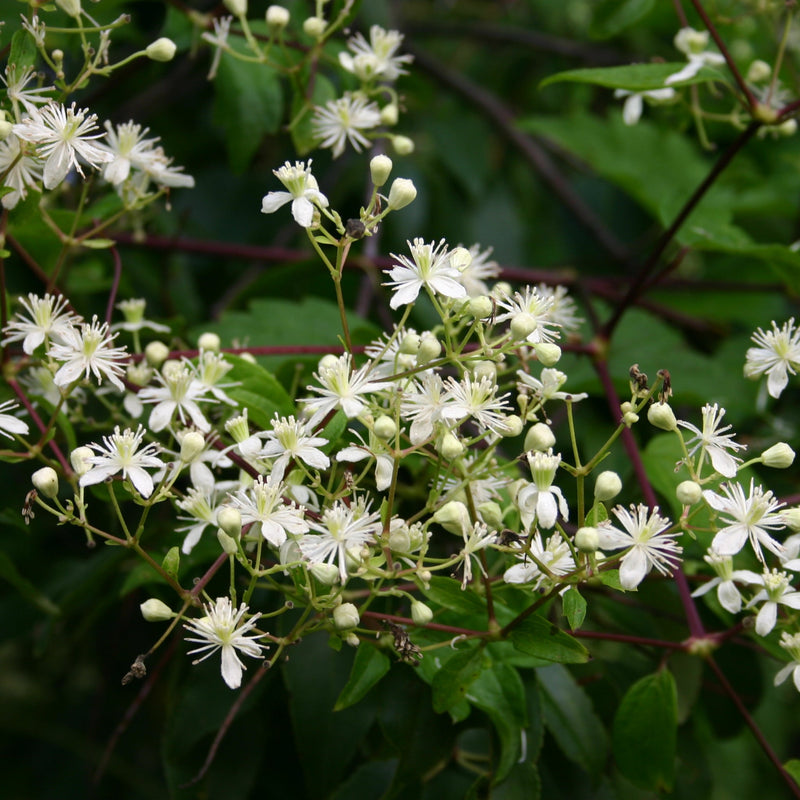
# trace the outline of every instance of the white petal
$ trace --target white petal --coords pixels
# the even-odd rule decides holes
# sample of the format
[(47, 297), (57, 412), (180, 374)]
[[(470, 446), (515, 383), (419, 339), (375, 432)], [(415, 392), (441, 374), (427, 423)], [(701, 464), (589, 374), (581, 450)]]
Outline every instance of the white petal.
[(274, 192), (270, 192), (262, 198), (262, 205), (261, 212), (266, 214), (274, 212), (293, 199), (293, 196), (288, 192)]
[(777, 399), (788, 384), (788, 374), (785, 364), (778, 364), (769, 371), (767, 385), (770, 396)]
[(623, 557), (619, 573), (621, 586), (626, 589), (635, 589), (641, 582), (647, 573), (647, 560), (645, 554), (641, 549), (634, 547), (631, 551)]
[(154, 485), (151, 476), (140, 467), (132, 467), (127, 470), (127, 476), (133, 485), (143, 498), (149, 498), (153, 491)]
[(626, 98), (623, 108), (623, 120), (626, 125), (631, 126), (635, 125), (641, 117), (643, 106), (643, 101), (641, 95), (637, 94), (632, 94)]
[(741, 609), (742, 600), (739, 592), (733, 581), (722, 581), (717, 591), (717, 596), (722, 606), (729, 612), (734, 614), (738, 613)]
[(712, 550), (719, 555), (734, 555), (741, 551), (748, 537), (747, 531), (744, 526), (738, 526), (725, 529), (716, 534), (712, 542)]
[(167, 427), (171, 420), (177, 404), (175, 401), (165, 401), (157, 403), (151, 412), (149, 420), (149, 426), (152, 431), (158, 432)]
[(755, 629), (760, 636), (765, 636), (771, 632), (776, 624), (777, 614), (777, 603), (769, 601), (762, 606), (757, 615)]
[(313, 220), (314, 206), (306, 197), (300, 197), (293, 200), (292, 205), (292, 216), (299, 225), (305, 228), (309, 228), (312, 224)]
[(244, 666), (238, 657), (233, 646), (229, 645), (223, 645), (221, 656), (221, 674), (226, 684), (233, 689), (237, 689), (241, 685), (242, 673)]

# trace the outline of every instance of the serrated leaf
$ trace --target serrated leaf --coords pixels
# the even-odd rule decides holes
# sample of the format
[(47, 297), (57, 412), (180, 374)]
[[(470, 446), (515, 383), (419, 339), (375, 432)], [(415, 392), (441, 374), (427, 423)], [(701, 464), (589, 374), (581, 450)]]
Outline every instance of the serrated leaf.
[(595, 713), (590, 698), (561, 664), (537, 670), (545, 725), (566, 757), (581, 766), (592, 776), (597, 777), (604, 768), (608, 746), (608, 742), (605, 728)]
[[(574, 82), (595, 85), (611, 89), (620, 89), (634, 92), (649, 91), (665, 88), (665, 79), (686, 67), (685, 62), (671, 63), (635, 64), (620, 66), (568, 70), (548, 77), (539, 84), (540, 89), (558, 82)], [(703, 67), (695, 76), (669, 85), (676, 87), (724, 79), (724, 75), (711, 67)]]
[(247, 168), (265, 135), (277, 131), (283, 115), (281, 85), (276, 74), (264, 65), (239, 61), (223, 53), (215, 80), (214, 119), (224, 130), (229, 162), (234, 173), (242, 173)]
[(32, 36), (28, 32), (23, 29), (15, 32), (12, 37), (10, 53), (8, 59), (8, 65), (16, 65), (16, 74), (19, 75), (28, 67), (34, 66), (37, 54), (35, 42)]
[(589, 35), (594, 38), (602, 39), (614, 36), (643, 19), (655, 7), (655, 0), (600, 0), (592, 5), (592, 17), (589, 29)]
[(613, 747), (615, 759), (620, 770), (630, 781), (641, 788), (656, 791), (671, 791), (674, 782), (677, 736), (677, 694), (674, 678), (669, 670), (663, 669), (658, 672), (643, 678), (630, 687), (620, 705), (613, 724)]
[(428, 588), (423, 589), (423, 593), (429, 600), (438, 605), (466, 616), (481, 614), (486, 614), (486, 601), (469, 589), (462, 589), (459, 581), (447, 577), (434, 576), (431, 580)]
[(577, 588), (573, 586), (568, 589), (563, 596), (563, 610), (571, 630), (578, 630), (581, 626), (585, 618), (587, 607), (586, 601), (582, 596)]
[(484, 656), (482, 648), (475, 646), (458, 652), (450, 658), (434, 676), (431, 685), (433, 696), (433, 708), (435, 712), (440, 713), (447, 711), (463, 701), (471, 684), (477, 679), (483, 668), (483, 662)]
[(524, 653), (552, 662), (561, 663), (583, 663), (589, 660), (589, 652), (582, 644), (542, 617), (534, 614), (512, 629), (509, 638), (517, 649)]
[(333, 711), (340, 711), (360, 701), (367, 693), (390, 669), (391, 661), (383, 652), (376, 647), (363, 642), (357, 649), (348, 681), (337, 698)]

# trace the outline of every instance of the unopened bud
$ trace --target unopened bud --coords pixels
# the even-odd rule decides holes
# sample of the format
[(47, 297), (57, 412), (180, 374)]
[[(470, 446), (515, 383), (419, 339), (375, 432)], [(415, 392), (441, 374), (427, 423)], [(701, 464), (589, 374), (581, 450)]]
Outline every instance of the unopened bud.
[(531, 451), (537, 451), (544, 452), (555, 445), (556, 439), (550, 427), (545, 423), (540, 422), (533, 425), (528, 431), (525, 438), (523, 447), (526, 452)]
[(12, 131), (13, 123), (9, 120), (4, 117), (0, 120), (0, 142), (6, 139)]
[(62, 9), (65, 13), (74, 18), (78, 18), (81, 13), (81, 4), (80, 0), (56, 0), (56, 5)]
[(396, 178), (392, 183), (389, 193), (387, 203), (388, 208), (395, 210), (399, 210), (413, 202), (417, 195), (417, 190), (412, 180), (404, 178)]
[(491, 530), (500, 530), (503, 526), (503, 513), (499, 504), (493, 501), (486, 501), (477, 505), (477, 511), (481, 518)]
[(213, 332), (204, 332), (198, 339), (198, 349), (216, 353), (220, 352), (221, 342), (219, 335)]
[(349, 630), (358, 626), (360, 619), (357, 607), (351, 603), (342, 603), (333, 610), (333, 619), (336, 629), (342, 631)]
[(205, 438), (199, 431), (189, 431), (183, 435), (181, 442), (180, 455), (181, 461), (188, 463), (192, 462), (205, 448)]
[(165, 343), (158, 341), (151, 341), (145, 348), (144, 354), (147, 361), (152, 367), (157, 368), (161, 366), (161, 364), (165, 362), (169, 355), (170, 351)]
[(433, 613), (432, 609), (423, 603), (418, 601), (413, 601), (411, 605), (411, 615), (412, 619), (416, 625), (421, 626), (428, 624), (433, 618)]
[(456, 535), (462, 535), (462, 533), (471, 527), (468, 510), (465, 504), (459, 501), (449, 501), (439, 508), (433, 515), (433, 521), (439, 524), (447, 531)]
[(389, 103), (382, 108), (380, 112), (380, 118), (381, 124), (390, 127), (396, 125), (399, 117), (399, 114), (397, 105), (393, 103)]
[(655, 427), (670, 432), (678, 430), (677, 421), (674, 413), (670, 406), (666, 403), (657, 402), (651, 404), (648, 409), (647, 414), (648, 421)]
[(623, 416), (623, 422), (625, 426), (629, 428), (639, 420), (638, 415), (633, 412), (626, 412)]
[(303, 25), (303, 30), (308, 36), (319, 39), (324, 33), (327, 26), (325, 21), (322, 17), (312, 16), (304, 20)]
[(286, 27), (290, 20), (290, 14), (288, 10), (282, 6), (278, 5), (271, 5), (267, 8), (266, 15), (266, 21), (267, 25), (276, 30), (280, 30)]
[(465, 309), (469, 315), (475, 319), (485, 319), (490, 317), (493, 311), (493, 304), (491, 298), (485, 295), (470, 298)]
[(574, 546), (581, 552), (590, 554), (597, 551), (599, 547), (599, 535), (597, 529), (592, 527), (581, 527), (576, 532), (574, 538)]
[(540, 363), (545, 367), (552, 367), (560, 360), (562, 353), (561, 349), (556, 343), (543, 342), (533, 344), (533, 349)]
[(789, 445), (783, 442), (779, 442), (763, 452), (760, 459), (765, 466), (778, 469), (785, 469), (792, 465), (795, 457), (795, 453)]
[(800, 532), (800, 507), (793, 507), (791, 508), (785, 509), (780, 512), (781, 517), (784, 521), (787, 527), (794, 533)]
[(239, 510), (231, 506), (222, 506), (217, 513), (217, 524), (222, 531), (232, 538), (237, 539), (241, 536), (242, 522), (241, 514)]
[(498, 432), (502, 437), (511, 438), (521, 435), (523, 427), (523, 421), (517, 414), (508, 414), (498, 426)]
[(442, 348), (441, 344), (437, 338), (430, 332), (426, 332), (422, 334), (419, 348), (417, 352), (417, 360), (419, 365), (424, 365), (437, 358), (441, 355)]
[(679, 503), (686, 506), (690, 506), (699, 502), (702, 497), (702, 487), (694, 481), (690, 480), (684, 480), (676, 488), (676, 497)]
[(497, 375), (497, 368), (494, 362), (483, 360), (477, 362), (473, 365), (471, 370), (473, 376), (476, 381), (487, 379), (493, 383), (496, 383)]
[(630, 401), (626, 401), (620, 404), (620, 409), (623, 415), (627, 413), (631, 412), (635, 409), (633, 405)]
[(611, 471), (603, 471), (597, 477), (594, 489), (594, 496), (596, 500), (603, 502), (612, 499), (618, 495), (622, 488), (622, 483), (618, 473)]
[(796, 119), (792, 118), (779, 124), (775, 128), (780, 135), (787, 138), (794, 135), (797, 132), (798, 124)]
[(370, 162), (370, 171), (371, 179), (375, 187), (379, 188), (385, 184), (392, 170), (393, 166), (392, 160), (388, 156), (381, 154), (372, 158)]
[(537, 320), (532, 314), (525, 312), (521, 312), (512, 318), (510, 324), (510, 331), (512, 336), (515, 341), (524, 341), (537, 328), (538, 324)]
[(167, 574), (168, 575), (173, 578), (177, 578), (180, 565), (180, 549), (176, 546), (169, 549), (162, 562), (162, 567)]
[(396, 436), (397, 430), (397, 426), (394, 420), (387, 415), (380, 415), (375, 421), (373, 429), (376, 436), (383, 440), (388, 440)]
[(397, 135), (390, 138), (394, 149), (397, 154), (402, 156), (411, 154), (415, 148), (413, 140), (405, 136)]
[(421, 337), (415, 333), (407, 333), (400, 342), (399, 351), (401, 354), (412, 355), (416, 355), (419, 349), (421, 341)]
[(177, 48), (175, 43), (170, 39), (166, 37), (161, 37), (148, 45), (145, 51), (147, 57), (152, 60), (158, 62), (169, 62), (174, 58)]
[(339, 581), (339, 569), (335, 564), (319, 563), (309, 565), (309, 571), (315, 579), (324, 585), (329, 586), (333, 585)]
[(217, 529), (217, 539), (223, 551), (228, 555), (235, 555), (238, 551), (237, 541), (226, 533), (221, 529)]
[(88, 472), (92, 465), (90, 459), (95, 455), (91, 448), (83, 446), (70, 451), (70, 462), (73, 470), (79, 478)]
[(748, 69), (746, 78), (749, 83), (761, 83), (771, 78), (772, 70), (769, 64), (763, 60), (757, 59), (752, 62)]
[(451, 461), (461, 456), (464, 451), (464, 447), (460, 440), (451, 432), (446, 432), (440, 441), (437, 450), (445, 459)]
[(54, 469), (50, 467), (43, 467), (34, 472), (31, 479), (34, 487), (38, 493), (49, 499), (57, 497), (59, 485), (58, 476)]
[(223, 0), (224, 5), (230, 13), (237, 17), (242, 17), (246, 16), (248, 8), (247, 0)]
[(173, 611), (163, 602), (155, 598), (152, 598), (140, 604), (140, 608), (143, 618), (149, 622), (160, 622), (172, 619), (175, 615)]

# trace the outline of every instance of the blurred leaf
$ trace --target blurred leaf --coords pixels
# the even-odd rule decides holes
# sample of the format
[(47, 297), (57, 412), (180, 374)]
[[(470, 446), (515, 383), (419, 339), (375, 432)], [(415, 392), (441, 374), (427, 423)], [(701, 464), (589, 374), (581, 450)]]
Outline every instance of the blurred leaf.
[(339, 711), (360, 701), (374, 685), (378, 683), (391, 667), (391, 661), (384, 653), (375, 646), (362, 642), (357, 649), (349, 680), (339, 695), (334, 707), (334, 711)]
[(541, 800), (541, 780), (535, 763), (527, 762), (515, 764), (503, 782), (493, 788), (491, 796), (492, 800), (518, 800), (522, 798), (526, 800)]
[(29, 67), (33, 67), (36, 61), (37, 53), (35, 42), (32, 36), (26, 30), (18, 30), (13, 35), (11, 39), (11, 47), (8, 59), (8, 65), (16, 65), (16, 76), (21, 75), (24, 70)]
[(317, 146), (318, 138), (314, 132), (313, 125), (313, 106), (324, 106), (328, 101), (336, 99), (338, 95), (336, 88), (326, 76), (318, 72), (314, 75), (312, 94), (310, 102), (302, 91), (294, 90), (292, 101), (292, 122), (290, 131), (295, 150), (300, 157), (304, 156)]
[(562, 598), (564, 614), (567, 618), (571, 630), (578, 630), (581, 626), (584, 620), (586, 614), (587, 606), (586, 600), (582, 597), (577, 587), (573, 586), (566, 591)]
[(294, 413), (294, 405), (285, 390), (273, 375), (261, 366), (239, 357), (226, 354), (225, 358), (235, 366), (226, 374), (225, 381), (237, 381), (240, 385), (227, 389), (226, 393), (241, 406), (248, 409), (248, 418), (256, 425), (263, 429), (270, 429), (272, 420), (276, 412), (280, 417)]
[(643, 19), (655, 7), (655, 0), (600, 0), (592, 5), (592, 17), (589, 29), (589, 35), (594, 38), (610, 38)]
[(484, 653), (481, 647), (471, 646), (457, 652), (437, 671), (432, 680), (433, 700), (433, 707), (437, 714), (449, 710), (458, 703), (464, 700), (470, 686), (479, 676), (483, 668)]
[[(621, 89), (632, 92), (648, 91), (665, 88), (665, 79), (685, 67), (685, 63), (672, 63), (633, 64), (621, 66), (569, 70), (550, 76), (541, 82), (540, 88), (559, 82), (566, 81), (596, 85), (611, 89)], [(704, 66), (695, 76), (684, 81), (677, 81), (671, 86), (681, 86), (705, 82), (712, 80), (724, 80), (724, 75), (718, 71)], [(615, 5), (619, 5), (618, 1), (611, 0)], [(626, 126), (629, 131), (631, 126)]]
[(47, 615), (57, 616), (61, 613), (59, 607), (49, 598), (40, 592), (37, 587), (33, 584), (20, 573), (16, 566), (4, 552), (0, 551), (0, 577), (13, 586), (19, 594)]
[(524, 653), (553, 662), (564, 663), (583, 663), (589, 659), (589, 653), (582, 644), (539, 615), (533, 614), (511, 630), (509, 638), (516, 648)]
[(558, 665), (537, 670), (546, 728), (553, 736), (566, 757), (579, 765), (595, 778), (603, 771), (608, 747), (608, 741), (605, 729), (593, 710), (591, 701), (584, 691), (574, 680), (566, 668)]
[(656, 673), (643, 678), (630, 687), (620, 705), (613, 724), (613, 746), (615, 759), (620, 770), (628, 779), (641, 788), (662, 791), (670, 791), (674, 782), (677, 733), (677, 698), (675, 682), (669, 669), (661, 669)]
[(799, 786), (800, 784), (800, 759), (791, 759), (785, 763), (784, 768)]

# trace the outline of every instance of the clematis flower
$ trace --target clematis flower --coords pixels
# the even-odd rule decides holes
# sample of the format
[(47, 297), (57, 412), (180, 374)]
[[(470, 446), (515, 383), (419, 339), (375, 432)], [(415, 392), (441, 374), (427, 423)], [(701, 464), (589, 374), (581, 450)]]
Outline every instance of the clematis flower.
[[(687, 443), (690, 458), (699, 450), (701, 451), (701, 464), (703, 455), (708, 455), (715, 470), (725, 477), (730, 478), (735, 477), (737, 470), (737, 464), (741, 459), (730, 454), (728, 450), (737, 451), (746, 449), (745, 445), (733, 441), (734, 434), (724, 433), (732, 428), (731, 424), (720, 428), (723, 417), (726, 413), (724, 408), (719, 408), (717, 404), (706, 404), (702, 409), (702, 431), (689, 422), (679, 420), (677, 424), (695, 434)], [(700, 464), (696, 470), (700, 471)]]
[(778, 605), (783, 605), (795, 610), (800, 609), (800, 593), (792, 588), (789, 584), (789, 577), (785, 572), (775, 569), (764, 571), (757, 581), (764, 587), (751, 599), (746, 608), (751, 608), (759, 604), (763, 603), (757, 614), (755, 628), (756, 632), (761, 636), (766, 636), (773, 630), (777, 620)]
[(369, 147), (370, 142), (363, 133), (377, 127), (381, 122), (380, 111), (376, 103), (359, 94), (352, 94), (348, 92), (341, 98), (327, 102), (324, 107), (315, 107), (312, 125), (314, 133), (319, 140), (319, 146), (324, 148), (331, 147), (334, 159), (342, 154), (348, 141), (356, 152), (361, 152), (361, 148)]
[(767, 388), (771, 397), (778, 398), (787, 386), (789, 374), (795, 375), (800, 365), (800, 329), (796, 328), (793, 317), (779, 328), (774, 321), (771, 322), (772, 330), (766, 332), (760, 328), (750, 337), (757, 346), (747, 349), (744, 373), (746, 378), (756, 379), (763, 375), (768, 375)]
[(288, 161), (281, 167), (273, 172), (288, 191), (270, 192), (263, 197), (261, 212), (267, 214), (272, 213), (291, 201), (291, 208), (292, 216), (299, 225), (305, 228), (312, 227), (315, 206), (323, 208), (328, 206), (328, 199), (320, 192), (316, 178), (311, 173), (311, 160), (307, 162), (297, 162), (292, 166)]
[(423, 287), (436, 294), (451, 298), (461, 298), (466, 296), (466, 290), (460, 282), (461, 271), (452, 264), (445, 240), (435, 243), (426, 244), (422, 238), (417, 238), (408, 243), (412, 258), (403, 255), (391, 254), (399, 263), (386, 272), (392, 280), (384, 284), (392, 288), (394, 293), (390, 301), (390, 306), (394, 309), (414, 302)]
[(556, 473), (561, 460), (560, 454), (554, 455), (551, 447), (545, 452), (528, 452), (527, 458), (533, 479), (533, 483), (527, 483), (517, 492), (516, 501), (524, 528), (528, 530), (535, 519), (539, 526), (545, 529), (553, 528), (559, 515), (565, 520), (568, 519), (568, 505), (559, 487), (552, 485)]
[(774, 682), (775, 687), (781, 684), (791, 675), (796, 688), (800, 692), (800, 633), (790, 634), (784, 631), (781, 635), (780, 645), (787, 651), (793, 659), (787, 664), (775, 675)]
[(712, 552), (704, 556), (704, 560), (709, 564), (716, 573), (716, 577), (705, 583), (692, 593), (691, 597), (699, 597), (716, 588), (717, 597), (722, 607), (731, 613), (736, 614), (742, 609), (742, 597), (735, 583), (754, 584), (761, 582), (760, 575), (750, 570), (733, 570), (733, 561), (731, 556), (723, 556)]

